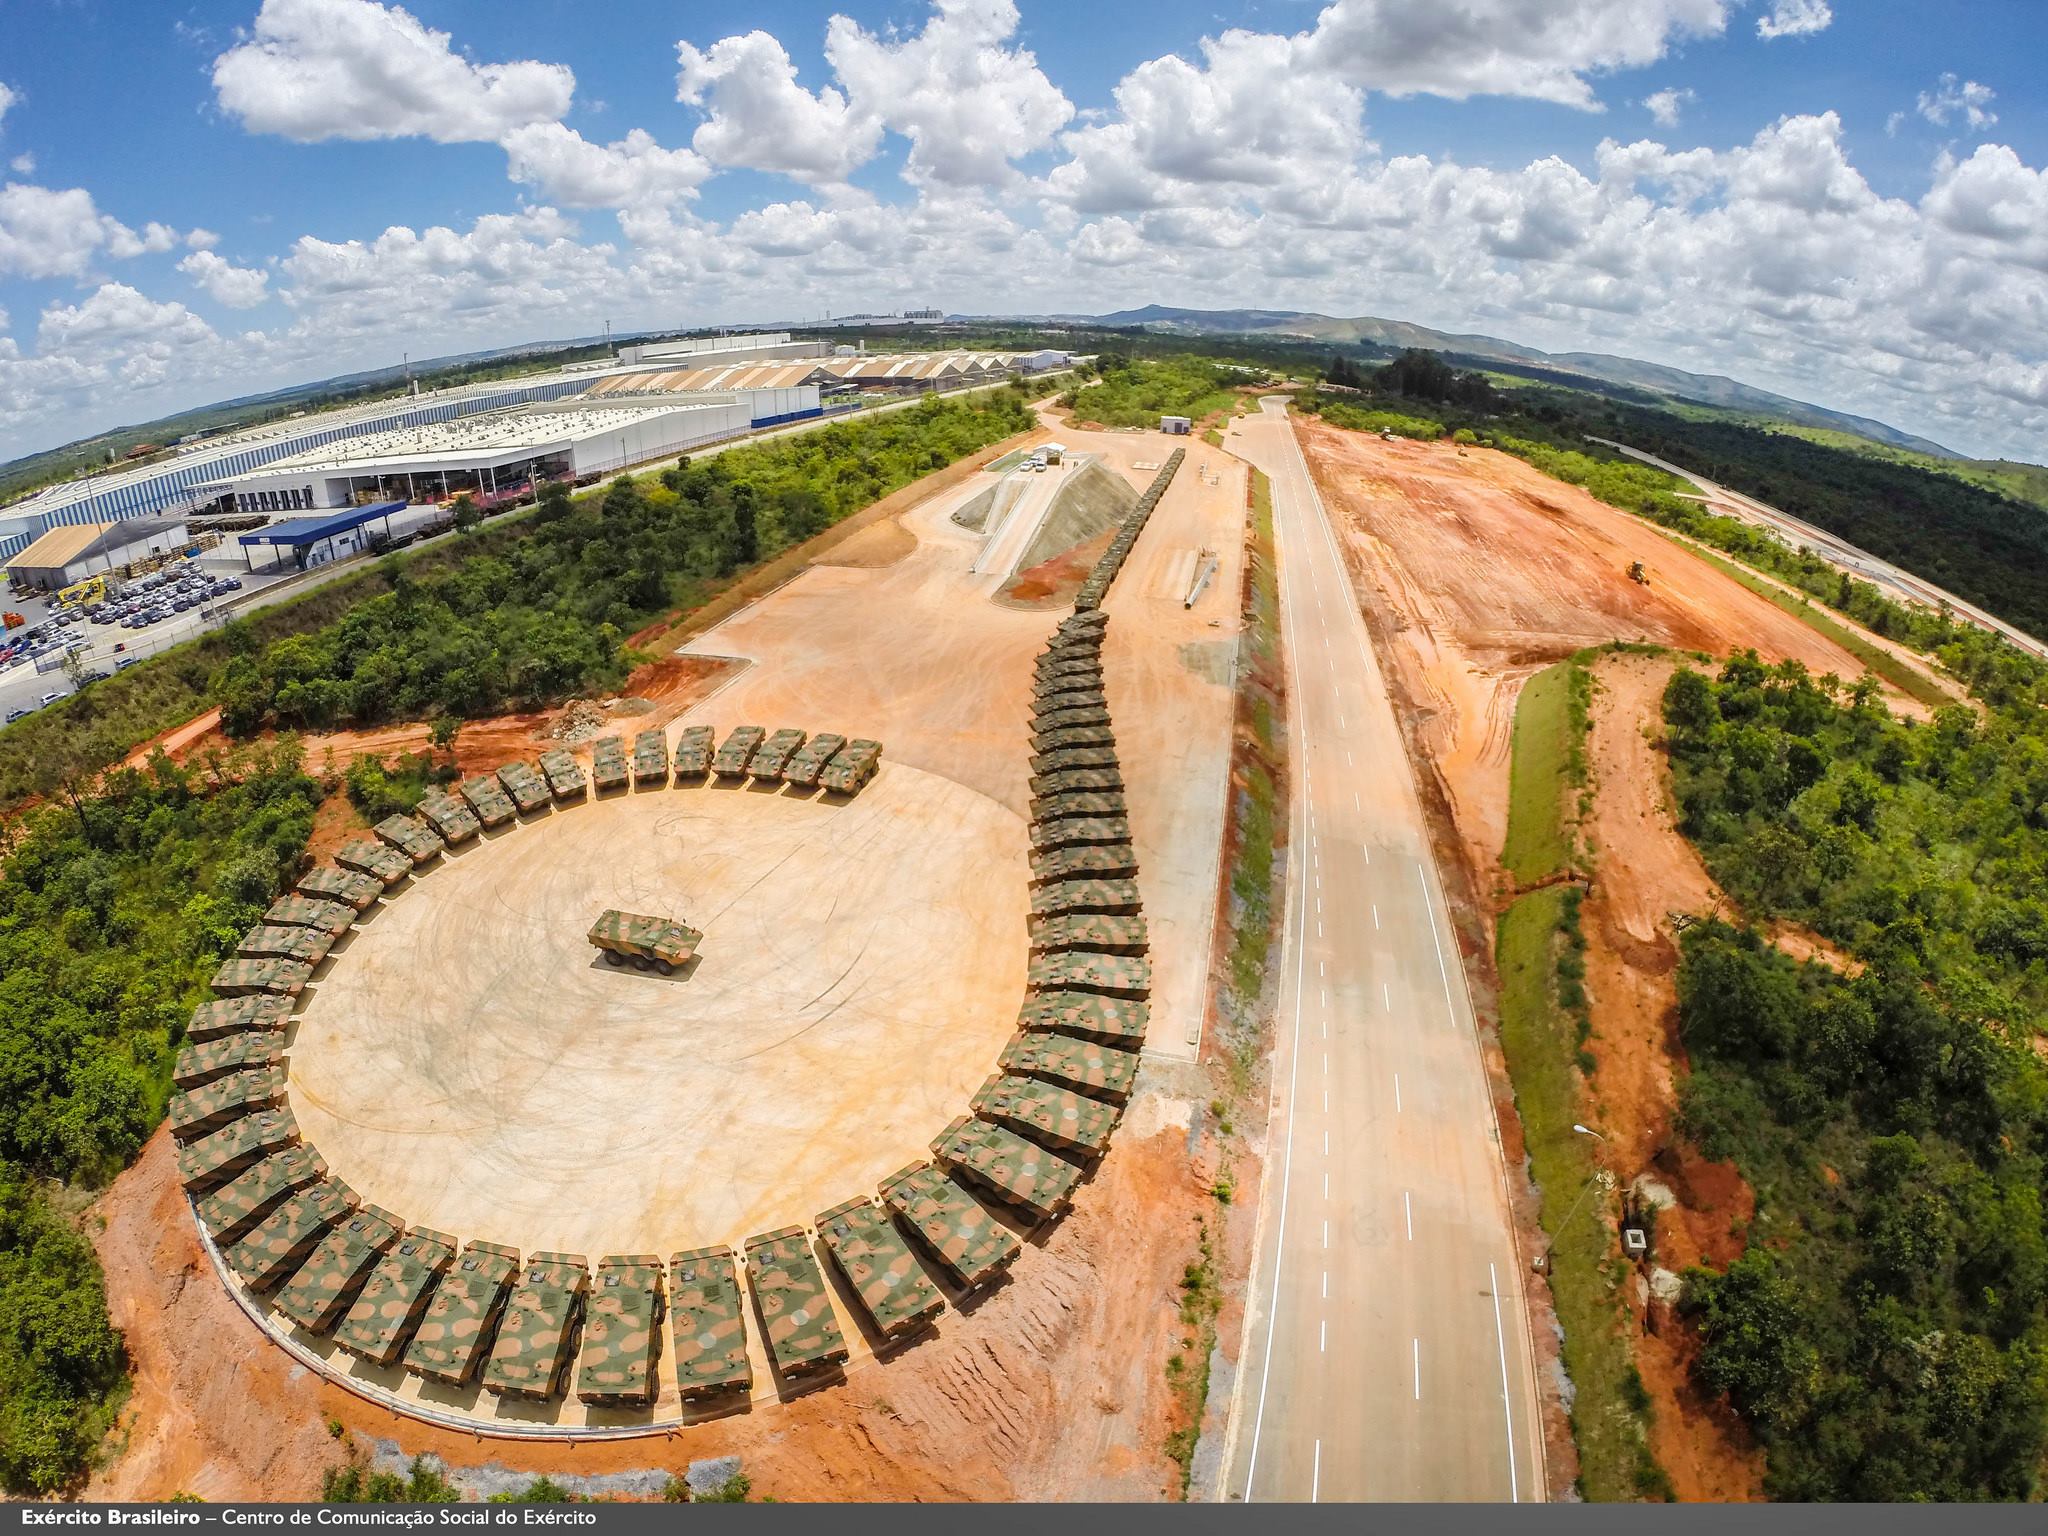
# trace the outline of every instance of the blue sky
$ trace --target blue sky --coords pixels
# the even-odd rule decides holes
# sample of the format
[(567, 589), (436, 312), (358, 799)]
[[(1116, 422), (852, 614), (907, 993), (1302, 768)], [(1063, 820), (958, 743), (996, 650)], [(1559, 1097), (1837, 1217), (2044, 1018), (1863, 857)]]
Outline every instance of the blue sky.
[(558, 0), (207, 0), (186, 6), (10, 0), (0, 24), (0, 457), (168, 410), (397, 358), (623, 327), (784, 318), (929, 302), (954, 311), (1099, 310), (1151, 302), (1375, 313), (1561, 349), (1596, 348), (1735, 377), (1922, 432), (1967, 451), (2042, 458), (2048, 406), (2048, 127), (2029, 64), (2048, 55), (2048, 5), (1989, 0), (1955, 8), (1859, 0), (1270, 0), (1197, 8), (999, 0), (728, 6)]

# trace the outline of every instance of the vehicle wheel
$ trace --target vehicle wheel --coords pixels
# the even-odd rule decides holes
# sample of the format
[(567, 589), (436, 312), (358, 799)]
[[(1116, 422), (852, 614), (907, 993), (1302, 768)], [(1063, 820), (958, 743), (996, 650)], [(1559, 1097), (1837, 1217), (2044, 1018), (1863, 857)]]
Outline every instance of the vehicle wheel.
[(632, 960), (635, 968), (644, 972), (651, 969), (651, 963), (646, 956), (635, 955)]
[(672, 975), (674, 971), (673, 964), (664, 959), (657, 959), (654, 966), (660, 975), (667, 976)]
[(615, 951), (607, 950), (603, 952), (606, 962), (615, 966), (623, 965), (626, 957)]

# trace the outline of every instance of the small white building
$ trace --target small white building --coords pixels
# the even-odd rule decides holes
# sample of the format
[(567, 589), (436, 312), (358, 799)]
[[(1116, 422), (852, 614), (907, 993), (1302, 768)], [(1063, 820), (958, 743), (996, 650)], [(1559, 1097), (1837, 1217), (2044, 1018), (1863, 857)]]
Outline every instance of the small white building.
[(1164, 433), (1172, 435), (1188, 435), (1191, 431), (1191, 418), (1184, 416), (1162, 415), (1160, 419), (1160, 430)]

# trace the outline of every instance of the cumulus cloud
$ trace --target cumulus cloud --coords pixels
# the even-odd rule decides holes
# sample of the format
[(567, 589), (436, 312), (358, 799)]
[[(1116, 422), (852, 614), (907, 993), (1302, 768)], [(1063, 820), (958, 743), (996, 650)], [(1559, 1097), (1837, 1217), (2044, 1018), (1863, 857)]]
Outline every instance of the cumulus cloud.
[(1676, 127), (1684, 107), (1696, 99), (1695, 94), (1690, 88), (1665, 88), (1645, 97), (1641, 104), (1650, 114), (1655, 122), (1666, 128)]
[(35, 173), (37, 163), (35, 154), (25, 151), (10, 158), (9, 167), (16, 175), (29, 176)]
[(20, 100), (19, 94), (5, 83), (0, 81), (0, 126), (4, 126), (4, 120), (6, 115)]
[(880, 124), (854, 113), (842, 91), (827, 86), (812, 94), (797, 83), (795, 66), (780, 42), (764, 31), (723, 38), (704, 51), (685, 41), (678, 44), (677, 100), (703, 109), (707, 117), (692, 139), (694, 150), (716, 164), (779, 172), (812, 183), (841, 182), (873, 154), (881, 136)]
[(199, 249), (184, 257), (178, 264), (179, 269), (189, 275), (197, 285), (219, 304), (232, 309), (246, 309), (261, 305), (268, 297), (269, 274), (261, 269), (236, 266), (209, 249)]
[(178, 233), (159, 223), (149, 223), (141, 234), (99, 211), (91, 194), (82, 188), (56, 190), (29, 184), (10, 183), (0, 190), (0, 273), (30, 278), (81, 277), (102, 251), (118, 260), (169, 249), (178, 242)]
[(664, 204), (692, 196), (713, 170), (707, 161), (691, 149), (664, 149), (645, 130), (633, 129), (623, 139), (607, 145), (594, 144), (559, 122), (529, 124), (509, 132), (502, 141), (509, 158), (508, 173), (513, 181), (533, 186), (548, 202), (576, 208), (620, 208), (641, 204)]
[(1767, 40), (1813, 34), (1825, 30), (1833, 21), (1829, 0), (1774, 0), (1770, 10), (1758, 19), (1756, 29), (1759, 36)]
[(214, 59), (212, 78), (218, 104), (250, 130), (302, 141), (334, 139), (362, 140), (419, 136), (442, 142), (493, 141), (519, 126), (562, 118), (570, 104), (575, 80), (568, 67), (534, 61), (476, 64), (453, 50), (449, 34), (429, 28), (406, 10), (368, 0), (264, 0), (250, 36)]
[(38, 330), (38, 349), (45, 357), (64, 356), (98, 377), (116, 379), (129, 389), (146, 390), (164, 382), (186, 361), (217, 345), (218, 337), (207, 323), (180, 303), (152, 300), (129, 285), (111, 282), (100, 285), (87, 299), (75, 305), (53, 304), (43, 309)]
[(1953, 118), (1959, 118), (1969, 129), (1978, 130), (1995, 125), (1999, 118), (1989, 108), (1996, 95), (1992, 88), (1975, 81), (1962, 81), (1953, 72), (1942, 73), (1935, 90), (1919, 92), (1916, 109), (1923, 118), (1938, 126), (1947, 126)]

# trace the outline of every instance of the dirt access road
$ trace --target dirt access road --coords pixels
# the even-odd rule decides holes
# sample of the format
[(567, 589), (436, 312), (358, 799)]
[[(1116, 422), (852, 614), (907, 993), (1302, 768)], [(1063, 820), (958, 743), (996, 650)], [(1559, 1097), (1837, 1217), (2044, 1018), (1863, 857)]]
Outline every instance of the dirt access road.
[(1225, 1497), (1248, 1500), (1505, 1501), (1545, 1497), (1536, 1388), (1500, 1146), (1474, 1017), (1402, 737), (1324, 510), (1279, 400), (1235, 425), (1228, 443), (1272, 478), (1289, 678), (1293, 813), (1271, 1138), (1247, 1331), (1226, 1456)]

